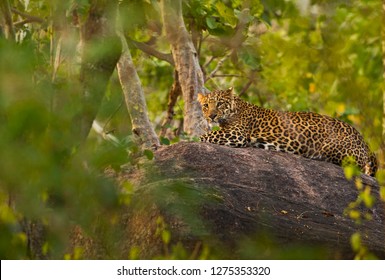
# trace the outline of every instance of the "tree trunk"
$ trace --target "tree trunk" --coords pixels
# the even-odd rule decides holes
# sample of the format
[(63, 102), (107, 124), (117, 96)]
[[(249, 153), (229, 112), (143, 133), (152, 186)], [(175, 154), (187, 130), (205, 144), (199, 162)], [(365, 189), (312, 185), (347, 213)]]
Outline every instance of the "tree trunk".
[(9, 1), (7, 0), (4, 0), (0, 1), (0, 7), (3, 17), (3, 22), (0, 22), (3, 26), (3, 30), (5, 38), (14, 41), (15, 39), (15, 34), (13, 24), (11, 11)]
[(119, 78), (123, 91), (127, 107), (131, 120), (133, 133), (138, 139), (138, 144), (145, 148), (157, 148), (160, 144), (159, 140), (148, 117), (148, 113), (146, 102), (142, 88), (141, 83), (132, 60), (129, 48), (128, 47), (127, 42), (122, 33), (120, 36), (123, 47), (123, 53), (117, 65), (117, 67)]
[(114, 21), (116, 17), (112, 15), (116, 10), (117, 1), (102, 1), (94, 0), (89, 2), (91, 4), (87, 21), (82, 25), (80, 33), (81, 37), (81, 68), (80, 79), (82, 88), (81, 93), (81, 106), (80, 111), (73, 122), (74, 134), (78, 136), (80, 144), (87, 137), (98, 111), (109, 80), (121, 55), (121, 44), (119, 39), (115, 32), (115, 26)]
[(382, 55), (383, 72), (382, 95), (383, 93), (382, 100), (383, 104), (382, 121), (382, 141), (378, 155), (379, 169), (384, 169), (385, 167), (385, 0), (382, 0), (382, 16), (381, 33)]
[(203, 74), (199, 64), (198, 56), (190, 36), (185, 26), (182, 13), (182, 5), (180, 0), (162, 0), (161, 3), (163, 21), (167, 37), (170, 43), (175, 64), (182, 90), (184, 102), (184, 131), (191, 136), (199, 136), (207, 130), (207, 123), (203, 117), (199, 103), (197, 101), (197, 92), (204, 92), (204, 83)]

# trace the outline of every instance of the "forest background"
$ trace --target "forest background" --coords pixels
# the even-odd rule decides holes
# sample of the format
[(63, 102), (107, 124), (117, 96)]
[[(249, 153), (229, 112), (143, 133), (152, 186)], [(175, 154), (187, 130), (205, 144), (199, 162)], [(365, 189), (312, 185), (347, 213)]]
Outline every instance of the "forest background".
[[(154, 148), (184, 140), (194, 141), (207, 128), (195, 96), (199, 92), (232, 87), (244, 99), (261, 106), (280, 110), (316, 112), (336, 117), (354, 125), (378, 154), (382, 165), (384, 68), (381, 31), (383, 20), (382, 1), (370, 0), (292, 0), (230, 0), (226, 1), (208, 0), (175, 1), (167, 0), (124, 0), (118, 1), (96, 0), (48, 1), (44, 0), (1, 0), (0, 38), (0, 155), (2, 162), (0, 173), (0, 258), (34, 258), (28, 248), (28, 239), (22, 228), (25, 221), (41, 221), (45, 226), (47, 239), (42, 248), (43, 253), (54, 258), (81, 258), (81, 248), (68, 252), (69, 228), (79, 224), (86, 233), (98, 234), (93, 228), (96, 219), (112, 231), (120, 207), (130, 203), (131, 183), (118, 187), (116, 182), (103, 176), (108, 168), (118, 172), (123, 164), (138, 166), (142, 155), (151, 161)], [(376, 176), (382, 186), (385, 181), (385, 174), (381, 169)], [(105, 234), (107, 247), (113, 241), (113, 234)], [(381, 186), (381, 196), (385, 198), (385, 191)]]

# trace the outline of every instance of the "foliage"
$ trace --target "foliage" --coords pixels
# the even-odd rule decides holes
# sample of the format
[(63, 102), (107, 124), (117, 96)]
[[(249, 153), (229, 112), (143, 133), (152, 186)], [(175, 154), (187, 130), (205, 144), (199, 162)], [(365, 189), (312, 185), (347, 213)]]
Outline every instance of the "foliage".
[[(130, 202), (127, 194), (121, 193), (115, 181), (105, 177), (105, 169), (119, 170), (122, 164), (139, 165), (137, 160), (138, 148), (131, 140), (131, 127), (121, 94), (121, 90), (116, 73), (112, 76), (97, 118), (103, 127), (103, 134), (91, 132), (86, 143), (77, 146), (77, 136), (72, 134), (71, 121), (78, 110), (78, 89), (82, 87), (79, 72), (77, 48), (79, 38), (74, 21), (84, 22), (89, 15), (91, 0), (56, 1), (38, 0), (9, 0), (11, 6), (22, 13), (12, 12), (14, 23), (27, 20), (24, 24), (15, 24), (16, 43), (4, 38), (4, 31), (0, 33), (0, 151), (3, 164), (0, 170), (0, 257), (5, 258), (34, 258), (28, 254), (26, 237), (22, 230), (21, 220), (41, 221), (48, 230), (44, 253), (54, 258), (81, 258), (81, 248), (68, 253), (68, 231), (74, 225), (80, 225), (89, 235), (97, 235), (94, 221), (100, 221), (104, 234), (98, 238), (108, 246), (117, 233), (112, 231), (120, 205)], [(381, 37), (381, 2), (373, 0), (331, 1), (237, 0), (183, 0), (184, 19), (193, 39), (206, 79), (206, 87), (210, 89), (234, 87), (244, 98), (256, 104), (283, 110), (311, 110), (337, 117), (351, 123), (361, 131), (374, 150), (378, 150), (381, 143), (382, 90)], [(173, 67), (169, 63), (141, 50), (132, 42), (132, 53), (146, 96), (150, 117), (158, 132), (166, 115), (168, 93), (173, 82)], [(140, 42), (165, 53), (171, 51), (163, 33), (158, 1), (122, 0), (119, 5), (125, 35), (134, 42)], [(362, 186), (360, 197), (346, 210), (349, 216), (358, 220), (357, 205), (364, 204), (369, 208), (373, 202), (369, 191)], [(183, 101), (179, 100), (175, 108), (174, 123), (169, 127), (175, 131), (183, 120)], [(170, 134), (160, 140), (166, 146), (189, 136)], [(170, 242), (166, 226), (159, 222), (159, 233), (166, 245)], [(62, 57), (58, 65), (54, 65), (62, 31), (66, 36), (61, 46)], [(354, 235), (351, 242), (360, 256), (364, 254), (360, 246), (359, 236)], [(118, 141), (106, 141), (103, 137), (112, 132)], [(153, 158), (153, 153), (148, 150), (142, 152), (149, 161)], [(383, 185), (383, 171), (379, 171), (379, 178)], [(34, 16), (36, 20), (21, 13)], [(385, 195), (382, 187), (382, 200)]]

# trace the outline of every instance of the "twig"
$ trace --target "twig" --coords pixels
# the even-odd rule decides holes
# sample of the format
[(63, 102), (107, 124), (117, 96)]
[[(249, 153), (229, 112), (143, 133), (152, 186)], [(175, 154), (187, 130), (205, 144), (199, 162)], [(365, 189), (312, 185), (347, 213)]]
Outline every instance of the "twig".
[(16, 21), (15, 26), (16, 24), (21, 25), (19, 24), (24, 24), (23, 21), (28, 21), (24, 23), (28, 23), (31, 22), (44, 23), (45, 21), (45, 20), (39, 17), (28, 14), (24, 12), (22, 12), (14, 8), (11, 8), (11, 10), (12, 12), (21, 16), (25, 18), (25, 20), (17, 22)]
[(203, 35), (201, 31), (199, 38), (198, 45), (197, 54), (198, 52), (198, 57), (200, 57), (202, 44), (203, 40)]
[[(52, 79), (53, 83), (56, 79), (56, 76), (60, 65), (61, 63), (61, 58), (62, 40), (62, 36), (60, 36), (56, 47), (56, 51), (55, 58), (53, 58), (53, 51), (51, 56), (53, 61), (52, 66)], [(53, 44), (53, 42), (50, 43)], [(51, 36), (53, 36), (52, 34)], [(53, 45), (52, 48), (53, 49)]]
[(239, 96), (241, 96), (245, 94), (246, 92), (255, 81), (256, 83), (256, 76), (258, 71), (257, 70), (253, 70), (248, 77), (248, 81), (246, 85), (244, 86), (239, 94)]
[(244, 76), (236, 74), (216, 74), (211, 77), (232, 77), (243, 78)]
[(229, 56), (231, 54), (226, 54), (225, 56), (221, 58), (221, 59), (218, 63), (213, 71), (206, 77), (206, 81), (207, 81), (213, 77), (215, 77), (215, 73), (219, 70), (222, 65), (226, 60)]
[(124, 96), (123, 96), (120, 103), (115, 110), (108, 118), (103, 127), (103, 131), (105, 134), (109, 134), (106, 130), (107, 125), (110, 123), (113, 118), (121, 108), (123, 106), (124, 102)]
[(205, 63), (203, 67), (204, 68), (208, 67), (211, 62), (216, 58), (216, 56), (212, 56), (208, 61), (208, 62)]
[(263, 107), (265, 103), (266, 102), (264, 102), (259, 90), (256, 92), (256, 94), (260, 103), (261, 104), (259, 105)]
[(28, 23), (32, 23), (35, 22), (40, 23), (42, 22), (31, 19), (26, 19), (18, 21), (13, 24), (16, 27), (18, 27)]
[(251, 80), (250, 79), (247, 83), (242, 89), (239, 94), (239, 96), (243, 96), (252, 84), (254, 82)]
[(167, 61), (168, 62), (172, 65), (174, 66), (175, 64), (172, 56), (173, 55), (160, 52), (154, 48), (147, 44), (140, 42), (135, 41), (131, 39), (126, 39), (132, 44), (139, 49), (144, 52), (161, 60)]
[(174, 82), (171, 89), (169, 93), (167, 114), (164, 121), (163, 122), (162, 127), (160, 132), (160, 136), (163, 137), (166, 135), (166, 132), (173, 119), (174, 115), (174, 108), (177, 101), (178, 97), (182, 95), (182, 92), (181, 87), (179, 81), (178, 74), (175, 70), (174, 75)]
[(193, 251), (190, 256), (189, 259), (193, 260), (198, 258), (198, 255), (200, 250), (202, 246), (202, 242), (201, 241), (197, 241), (195, 245)]

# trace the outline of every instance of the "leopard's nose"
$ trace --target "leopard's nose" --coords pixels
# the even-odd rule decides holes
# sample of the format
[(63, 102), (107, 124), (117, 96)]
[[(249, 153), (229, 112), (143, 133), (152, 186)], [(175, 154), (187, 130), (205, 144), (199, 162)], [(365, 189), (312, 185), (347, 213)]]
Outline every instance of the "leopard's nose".
[(209, 116), (211, 120), (214, 120), (216, 118), (217, 114), (215, 113), (211, 114)]

